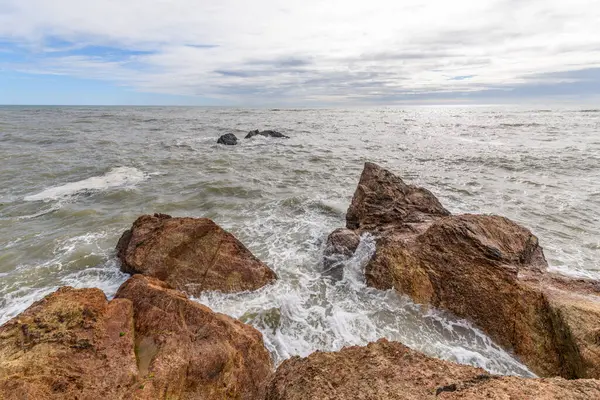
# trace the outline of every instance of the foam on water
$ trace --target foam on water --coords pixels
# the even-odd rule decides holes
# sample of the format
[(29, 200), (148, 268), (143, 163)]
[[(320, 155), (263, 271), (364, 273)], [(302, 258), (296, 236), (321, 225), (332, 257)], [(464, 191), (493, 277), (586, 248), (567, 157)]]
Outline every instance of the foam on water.
[(49, 188), (46, 189), (39, 193), (25, 197), (24, 201), (41, 201), (58, 200), (84, 192), (103, 191), (118, 187), (131, 187), (146, 179), (147, 175), (138, 169), (133, 167), (117, 167), (112, 169), (103, 175), (89, 178), (83, 180)]

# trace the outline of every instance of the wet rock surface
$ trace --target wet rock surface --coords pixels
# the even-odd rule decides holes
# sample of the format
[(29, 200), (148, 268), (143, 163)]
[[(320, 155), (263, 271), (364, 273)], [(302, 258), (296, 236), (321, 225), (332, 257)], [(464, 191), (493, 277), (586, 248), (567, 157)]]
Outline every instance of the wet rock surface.
[(253, 137), (258, 135), (259, 136), (277, 138), (289, 138), (289, 136), (287, 136), (279, 132), (271, 130), (263, 130), (265, 131), (253, 130), (255, 131), (250, 131), (245, 137), (245, 139), (249, 139)]
[(345, 228), (341, 228), (334, 231), (329, 235), (324, 249), (323, 268), (323, 272), (336, 280), (341, 280), (343, 277), (343, 271), (344, 263), (353, 256), (360, 242), (360, 237), (355, 231)]
[(432, 358), (398, 343), (382, 339), (363, 347), (347, 347), (338, 352), (316, 352), (305, 358), (294, 357), (281, 364), (268, 386), (266, 400), (290, 400), (311, 399), (334, 400), (356, 399), (369, 400), (403, 399), (407, 400), (428, 399), (584, 399), (600, 398), (600, 380), (566, 380), (561, 378), (539, 379), (493, 376), (481, 369)]
[(238, 141), (237, 137), (233, 134), (231, 133), (227, 133), (229, 134), (225, 134), (220, 137), (219, 138), (217, 142), (218, 144), (229, 145), (235, 145), (239, 142)]
[(365, 270), (368, 285), (382, 289), (395, 288), (399, 293), (409, 295), (416, 303), (427, 304), (473, 321), (499, 344), (512, 351), (538, 375), (571, 378), (600, 377), (600, 343), (597, 339), (600, 328), (600, 291), (596, 283), (560, 277), (547, 272), (547, 264), (537, 238), (527, 229), (503, 217), (482, 215), (450, 215), (430, 191), (407, 185), (399, 178), (375, 164), (367, 162), (347, 215), (347, 227), (359, 233), (370, 232), (377, 236), (376, 253)]
[(206, 290), (215, 290), (227, 293), (258, 289), (276, 280), (276, 274), (256, 257), (240, 242), (236, 238), (209, 219), (203, 218), (175, 218), (162, 214), (140, 216), (134, 223), (131, 229), (124, 233), (117, 246), (117, 252), (124, 272), (134, 274), (138, 273), (157, 278), (164, 281), (174, 288), (195, 296)]

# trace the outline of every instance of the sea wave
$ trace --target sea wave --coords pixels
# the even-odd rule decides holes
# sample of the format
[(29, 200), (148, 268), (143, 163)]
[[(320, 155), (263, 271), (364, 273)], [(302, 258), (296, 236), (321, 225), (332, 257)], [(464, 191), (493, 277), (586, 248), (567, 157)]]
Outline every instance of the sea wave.
[(57, 200), (83, 193), (99, 192), (118, 187), (131, 187), (145, 180), (148, 176), (142, 171), (133, 167), (117, 167), (100, 176), (92, 177), (82, 180), (48, 188), (39, 193), (25, 197), (24, 201), (42, 201)]

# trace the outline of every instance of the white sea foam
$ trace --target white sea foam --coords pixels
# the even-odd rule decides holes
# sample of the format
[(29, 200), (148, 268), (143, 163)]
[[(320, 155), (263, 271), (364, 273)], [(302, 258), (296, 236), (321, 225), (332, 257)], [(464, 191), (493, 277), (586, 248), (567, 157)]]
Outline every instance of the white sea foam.
[(147, 175), (142, 171), (133, 167), (117, 167), (100, 176), (97, 176), (74, 182), (69, 183), (62, 185), (48, 188), (39, 193), (25, 197), (24, 201), (40, 201), (57, 200), (72, 196), (82, 192), (97, 191), (103, 191), (118, 187), (130, 187), (134, 186), (147, 178)]

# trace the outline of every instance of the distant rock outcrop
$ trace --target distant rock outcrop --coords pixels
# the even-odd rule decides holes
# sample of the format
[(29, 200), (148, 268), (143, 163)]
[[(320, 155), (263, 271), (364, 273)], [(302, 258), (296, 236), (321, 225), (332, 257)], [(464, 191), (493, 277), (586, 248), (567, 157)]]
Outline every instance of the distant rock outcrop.
[(204, 291), (216, 290), (227, 293), (258, 289), (276, 280), (276, 274), (267, 266), (257, 258), (240, 242), (236, 238), (209, 219), (203, 218), (175, 218), (162, 214), (140, 216), (134, 223), (131, 229), (123, 234), (117, 245), (118, 256), (122, 263), (122, 271), (133, 274), (142, 274), (163, 280), (172, 287), (195, 296)]
[(263, 130), (265, 131), (253, 130), (255, 131), (250, 131), (245, 137), (245, 139), (248, 139), (258, 135), (261, 136), (265, 137), (282, 138), (289, 138), (289, 137), (279, 132), (271, 130)]
[(600, 380), (536, 379), (490, 375), (481, 369), (432, 358), (398, 343), (383, 339), (363, 347), (347, 347), (338, 352), (316, 352), (305, 358), (293, 357), (280, 365), (267, 388), (266, 400), (303, 400), (308, 399), (331, 400), (408, 400), (439, 399), (464, 399), (575, 400), (600, 399)]
[(218, 144), (229, 145), (235, 145), (239, 142), (238, 141), (237, 137), (233, 134), (231, 133), (227, 133), (229, 134), (225, 134), (220, 137), (219, 138), (217, 142)]
[(416, 302), (447, 310), (460, 317), (470, 319), (503, 347), (513, 352), (538, 375), (571, 378), (600, 378), (600, 283), (561, 277), (547, 272), (547, 264), (537, 238), (527, 229), (503, 217), (480, 215), (451, 215), (428, 190), (408, 185), (387, 170), (367, 162), (347, 215), (347, 227), (359, 233), (372, 232), (377, 238), (375, 255), (366, 267), (366, 280), (369, 285), (382, 289), (395, 288), (399, 293), (408, 295)]

